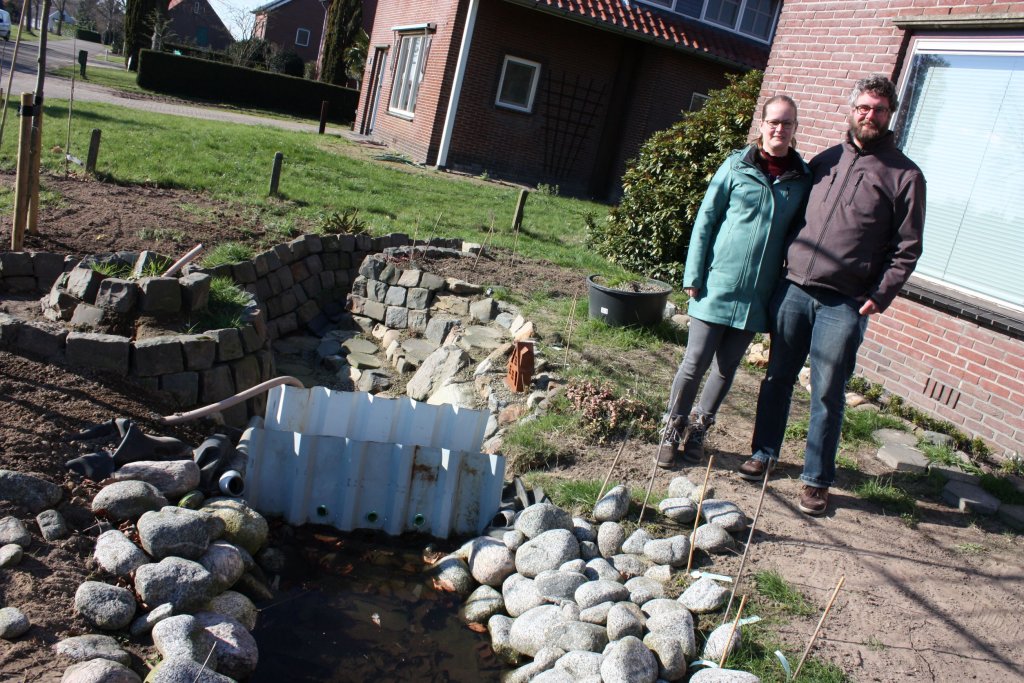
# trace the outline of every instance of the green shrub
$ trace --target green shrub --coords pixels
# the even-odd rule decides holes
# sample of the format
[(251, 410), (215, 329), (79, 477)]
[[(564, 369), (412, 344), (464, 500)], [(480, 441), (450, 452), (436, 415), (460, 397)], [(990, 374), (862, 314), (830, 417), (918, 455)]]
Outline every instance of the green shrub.
[(667, 129), (656, 133), (643, 144), (637, 158), (631, 161), (623, 179), (623, 196), (620, 205), (612, 209), (604, 221), (587, 220), (588, 237), (599, 253), (627, 269), (678, 284), (681, 279), (691, 230), (699, 207), (711, 178), (728, 154), (746, 144), (763, 74), (759, 71), (752, 71), (740, 76), (727, 76), (729, 83), (724, 89), (710, 92), (708, 101), (700, 111), (684, 113), (682, 120)]

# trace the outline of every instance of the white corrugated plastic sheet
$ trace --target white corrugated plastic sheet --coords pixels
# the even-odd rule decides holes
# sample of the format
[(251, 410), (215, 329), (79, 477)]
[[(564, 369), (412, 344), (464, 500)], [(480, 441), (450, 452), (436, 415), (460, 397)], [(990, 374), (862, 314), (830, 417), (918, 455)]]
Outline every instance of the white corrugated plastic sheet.
[(498, 511), (506, 461), (500, 456), (479, 453), (489, 413), (444, 405), (434, 406), (404, 398), (387, 399), (360, 392), (332, 391), (319, 386), (309, 389), (281, 386), (271, 390), (265, 420), (256, 418), (240, 440), (239, 449), (247, 454), (246, 499), (263, 514), (280, 515), (292, 524), (313, 523), (329, 524), (341, 530), (377, 529), (393, 535), (416, 530), (439, 537), (481, 533)]

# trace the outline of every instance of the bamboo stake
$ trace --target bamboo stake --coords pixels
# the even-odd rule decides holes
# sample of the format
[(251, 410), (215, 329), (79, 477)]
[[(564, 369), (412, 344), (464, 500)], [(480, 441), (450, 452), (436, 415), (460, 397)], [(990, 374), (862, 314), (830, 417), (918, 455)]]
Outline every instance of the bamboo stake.
[(693, 558), (695, 549), (695, 533), (699, 525), (702, 508), (703, 503), (706, 495), (708, 482), (714, 459), (714, 455), (710, 455), (698, 505), (694, 524), (694, 528), (690, 538), (690, 546), (687, 566), (685, 570), (687, 574), (691, 571)]
[(32, 119), (29, 113), (32, 107), (33, 93), (22, 93), (21, 98), (22, 111), (17, 159), (17, 170), (15, 188), (15, 205), (13, 213), (11, 251), (22, 251), (28, 213), (30, 188), (29, 179), (31, 164), (30, 144), (32, 132)]
[(743, 595), (735, 618), (732, 625), (728, 639), (723, 649), (723, 653), (719, 663), (719, 668), (724, 668), (725, 662), (731, 650), (733, 639), (747, 599), (747, 595)]
[(741, 560), (737, 574), (734, 580), (732, 591), (723, 618), (723, 624), (727, 618), (742, 576), (746, 560), (765, 497), (771, 467), (766, 467), (764, 479), (758, 502), (749, 532), (748, 537)]
[(805, 661), (823, 624), (833, 605), (841, 588), (845, 581), (845, 575), (840, 578), (824, 611), (811, 638), (806, 647), (795, 671), (792, 680), (796, 680)]
[(578, 297), (578, 292), (575, 292), (571, 306), (570, 315), (567, 323), (565, 345), (565, 350), (563, 362), (563, 372), (568, 366), (568, 360), (570, 347), (570, 343)]
[(483, 243), (480, 247), (474, 260), (471, 272), (475, 272), (480, 257), (486, 248), (494, 231), (494, 222), (495, 220), (493, 211), (490, 214), (490, 223), (488, 232)]
[(632, 423), (627, 432), (609, 469), (603, 482), (597, 498), (599, 500), (603, 497), (606, 487), (611, 477), (613, 471), (623, 451), (626, 444), (631, 436), (632, 430)]

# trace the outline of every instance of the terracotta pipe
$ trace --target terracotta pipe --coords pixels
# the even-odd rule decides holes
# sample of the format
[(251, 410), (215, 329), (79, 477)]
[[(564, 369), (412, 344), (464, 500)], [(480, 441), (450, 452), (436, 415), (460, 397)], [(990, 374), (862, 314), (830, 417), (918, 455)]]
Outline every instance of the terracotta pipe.
[(200, 242), (177, 261), (170, 266), (163, 274), (164, 278), (173, 275), (196, 257), (204, 247)]
[(197, 419), (223, 410), (262, 393), (276, 386), (284, 384), (301, 388), (305, 388), (302, 382), (295, 377), (287, 376), (279, 376), (243, 391), (223, 400), (185, 413), (176, 413), (172, 415), (160, 417), (160, 421), (164, 424), (171, 425), (179, 424)]

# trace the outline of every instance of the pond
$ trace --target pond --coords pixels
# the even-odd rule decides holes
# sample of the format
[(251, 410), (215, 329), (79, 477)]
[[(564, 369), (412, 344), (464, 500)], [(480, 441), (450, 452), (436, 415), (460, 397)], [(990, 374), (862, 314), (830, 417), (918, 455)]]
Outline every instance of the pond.
[[(260, 616), (254, 635), (259, 648), (259, 666), (250, 680), (256, 683), (268, 682), (414, 681), (467, 682), (499, 681), (503, 668), (491, 650), (489, 634), (473, 632), (458, 614), (462, 601), (457, 595), (436, 590), (425, 570), (424, 549), (432, 540), (421, 535), (395, 538), (362, 532), (342, 533), (330, 527), (306, 526), (297, 528), (285, 527), (285, 535), (294, 532), (294, 537), (279, 544), (289, 558), (272, 601), (260, 605)], [(452, 541), (445, 541), (445, 549), (457, 547)]]

